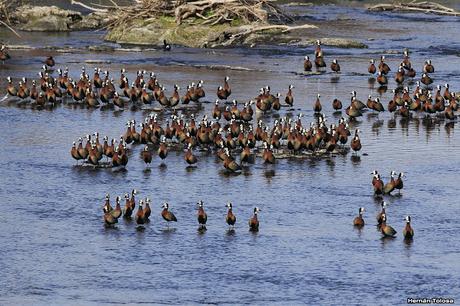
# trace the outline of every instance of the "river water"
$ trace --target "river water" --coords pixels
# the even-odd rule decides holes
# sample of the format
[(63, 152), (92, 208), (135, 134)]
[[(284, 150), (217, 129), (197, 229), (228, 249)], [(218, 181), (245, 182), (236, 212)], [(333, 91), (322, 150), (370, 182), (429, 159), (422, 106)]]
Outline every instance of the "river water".
[[(40, 111), (10, 106), (0, 106), (0, 195), (2, 212), (0, 216), (0, 305), (190, 304), (369, 305), (406, 304), (406, 298), (460, 297), (458, 173), (460, 168), (458, 123), (424, 120), (422, 113), (407, 121), (386, 111), (378, 116), (367, 113), (351, 126), (360, 128), (363, 148), (358, 159), (349, 155), (318, 159), (278, 160), (275, 165), (267, 166), (259, 159), (239, 176), (228, 175), (213, 155), (198, 153), (198, 167), (188, 170), (182, 153), (171, 153), (162, 168), (158, 157), (153, 158), (152, 171), (148, 172), (138, 154), (140, 147), (135, 148), (125, 172), (113, 172), (106, 169), (92, 170), (76, 167), (69, 153), (72, 141), (83, 135), (95, 132), (117, 138), (124, 132), (124, 123), (132, 118), (140, 122), (149, 112), (88, 110), (63, 106), (51, 111)], [(112, 72), (117, 80), (120, 67), (126, 67), (130, 81), (137, 69), (154, 70), (169, 93), (175, 83), (184, 88), (191, 81), (204, 80), (207, 101), (214, 101), (216, 88), (226, 75), (230, 76), (233, 98), (244, 101), (256, 96), (260, 87), (270, 85), (273, 91), (285, 94), (289, 84), (294, 84), (295, 110), (282, 109), (280, 116), (304, 113), (304, 126), (314, 119), (312, 108), (318, 92), (330, 123), (338, 120), (332, 114), (331, 100), (338, 96), (346, 105), (352, 90), (356, 90), (360, 99), (365, 101), (368, 95), (378, 96), (375, 85), (368, 84), (367, 62), (388, 50), (386, 58), (394, 72), (405, 46), (411, 50), (411, 59), (419, 77), (424, 60), (430, 58), (435, 66), (434, 84), (449, 83), (456, 92), (460, 87), (460, 60), (459, 19), (413, 14), (376, 14), (367, 12), (361, 7), (325, 6), (291, 8), (305, 20), (319, 25), (320, 29), (304, 33), (307, 38), (339, 37), (358, 39), (369, 45), (368, 49), (342, 49), (324, 46), (327, 63), (336, 57), (343, 68), (339, 77), (329, 73), (305, 76), (302, 72), (303, 55), (313, 55), (313, 47), (266, 47), (202, 50), (175, 47), (169, 54), (160, 50), (99, 52), (88, 52), (83, 46), (98, 44), (103, 32), (85, 32), (55, 35), (25, 33), (22, 42), (2, 31), (0, 38), (15, 44), (25, 43), (36, 47), (51, 46), (78, 48), (74, 51), (58, 52), (41, 49), (11, 51), (13, 58), (0, 69), (1, 93), (3, 97), (6, 76), (35, 78), (46, 55), (53, 54), (59, 67), (68, 66), (73, 76), (85, 65), (92, 75), (93, 66), (84, 60), (110, 61), (99, 66)], [(120, 219), (116, 229), (107, 229), (103, 226), (101, 205), (107, 192), (114, 198), (133, 189), (139, 189), (139, 196), (152, 198), (152, 220), (143, 231), (137, 231), (134, 224)], [(405, 172), (407, 176), (401, 196), (386, 196), (388, 221), (398, 232), (396, 239), (382, 240), (374, 224), (381, 202), (373, 198), (370, 172), (377, 168), (387, 182), (390, 171)], [(196, 201), (204, 200), (208, 216), (208, 230), (203, 235), (197, 232)], [(160, 215), (163, 201), (168, 201), (179, 221), (168, 231)], [(228, 233), (225, 221), (226, 201), (232, 201), (237, 220), (235, 233)], [(260, 206), (260, 230), (256, 235), (248, 232), (247, 222), (254, 206)], [(405, 215), (411, 215), (416, 236), (411, 244), (402, 240)], [(366, 226), (360, 231), (353, 228), (352, 221), (360, 206), (365, 207)], [(391, 76), (389, 90), (380, 96), (386, 107), (395, 84)], [(204, 103), (197, 117), (210, 112), (212, 104)], [(229, 66), (246, 69), (209, 69)], [(269, 115), (262, 120), (272, 122), (275, 116)]]

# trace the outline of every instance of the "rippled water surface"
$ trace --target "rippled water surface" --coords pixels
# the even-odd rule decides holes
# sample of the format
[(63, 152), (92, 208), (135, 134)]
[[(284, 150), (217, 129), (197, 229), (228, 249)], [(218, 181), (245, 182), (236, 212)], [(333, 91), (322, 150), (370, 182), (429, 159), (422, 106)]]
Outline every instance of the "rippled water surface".
[[(367, 112), (352, 127), (361, 129), (363, 148), (358, 159), (350, 155), (323, 158), (277, 160), (276, 165), (267, 166), (259, 159), (237, 176), (227, 174), (214, 155), (199, 152), (197, 169), (187, 169), (182, 153), (170, 153), (163, 168), (156, 156), (149, 173), (138, 155), (141, 147), (135, 147), (125, 173), (75, 167), (69, 152), (72, 141), (85, 134), (95, 132), (117, 138), (124, 132), (124, 123), (131, 119), (142, 120), (149, 112), (85, 110), (64, 105), (52, 111), (38, 111), (8, 106), (0, 106), (0, 196), (1, 200), (0, 229), (2, 246), (0, 250), (0, 305), (184, 304), (293, 304), (376, 305), (406, 304), (406, 297), (443, 297), (460, 298), (458, 177), (460, 168), (459, 123), (425, 119), (421, 113), (408, 120), (386, 112), (377, 116)], [(86, 32), (61, 35), (25, 34), (27, 43), (34, 46), (47, 45), (80, 47), (79, 51), (53, 52), (59, 66), (68, 66), (75, 78), (84, 64), (91, 71), (94, 66), (84, 60), (111, 61), (99, 67), (111, 70), (117, 80), (120, 67), (126, 67), (130, 81), (137, 69), (154, 70), (170, 92), (175, 82), (183, 88), (191, 81), (204, 80), (208, 101), (214, 101), (216, 88), (228, 74), (233, 88), (232, 98), (244, 101), (256, 96), (260, 87), (267, 85), (284, 95), (289, 84), (294, 84), (295, 111), (282, 109), (281, 116), (304, 113), (304, 126), (314, 119), (312, 108), (317, 93), (321, 94), (323, 109), (331, 124), (339, 119), (332, 115), (331, 100), (337, 96), (346, 104), (353, 89), (363, 101), (370, 94), (377, 97), (376, 86), (368, 84), (367, 65), (370, 58), (378, 58), (383, 51), (411, 48), (413, 64), (419, 74), (425, 59), (431, 58), (436, 68), (435, 85), (449, 82), (453, 90), (460, 91), (460, 41), (457, 34), (460, 29), (458, 19), (425, 15), (371, 14), (362, 9), (333, 6), (321, 6), (310, 8), (295, 8), (306, 21), (317, 23), (321, 29), (305, 34), (313, 37), (345, 37), (359, 39), (369, 45), (368, 49), (340, 49), (324, 46), (326, 61), (338, 58), (343, 70), (339, 77), (330, 73), (306, 76), (302, 74), (302, 56), (313, 53), (313, 47), (259, 47), (247, 49), (201, 50), (175, 48), (169, 54), (161, 51), (91, 53), (82, 47), (97, 43), (102, 33)], [(140, 190), (139, 197), (151, 197), (153, 211), (152, 220), (143, 231), (137, 231), (134, 224), (120, 219), (116, 229), (104, 229), (101, 208), (106, 191), (114, 197), (132, 189)], [(387, 197), (389, 223), (399, 232), (396, 239), (382, 240), (374, 225), (381, 201), (373, 199), (370, 172), (377, 168), (387, 181), (391, 170), (407, 173), (403, 195)], [(47, 50), (21, 51), (11, 51), (14, 58), (0, 69), (1, 96), (6, 76), (35, 78)], [(195, 202), (204, 200), (208, 216), (208, 232), (197, 233)], [(161, 204), (168, 200), (179, 221), (169, 232), (160, 216)], [(225, 221), (226, 201), (232, 201), (237, 219), (236, 233), (228, 233)], [(247, 222), (254, 206), (261, 206), (259, 234), (248, 233)], [(404, 217), (411, 214), (415, 240), (407, 245), (402, 238)], [(366, 226), (359, 232), (350, 225), (360, 206), (365, 207)], [(388, 62), (394, 71), (402, 56), (387, 53)], [(386, 107), (395, 84), (391, 76), (390, 90), (380, 96)], [(203, 103), (197, 114), (200, 118), (211, 110), (213, 104)], [(271, 124), (275, 115), (260, 118)], [(10, 43), (25, 43), (8, 36)], [(159, 115), (163, 123), (169, 113)], [(230, 70), (225, 66), (245, 68)]]

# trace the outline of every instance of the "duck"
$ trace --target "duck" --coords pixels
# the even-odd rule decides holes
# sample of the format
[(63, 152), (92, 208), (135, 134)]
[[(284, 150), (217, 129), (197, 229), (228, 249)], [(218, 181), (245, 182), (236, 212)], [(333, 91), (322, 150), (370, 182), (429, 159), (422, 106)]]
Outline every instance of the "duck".
[(10, 76), (8, 76), (7, 79), (8, 84), (6, 89), (7, 93), (11, 96), (17, 96), (18, 90), (14, 85), (13, 86), (12, 80)]
[(136, 223), (139, 225), (145, 224), (146, 223), (146, 219), (144, 213), (143, 204), (144, 206), (144, 201), (142, 200), (140, 200), (137, 212), (135, 216)]
[(113, 208), (110, 203), (110, 195), (107, 193), (105, 197), (105, 201), (103, 207), (103, 212), (106, 213), (110, 213), (113, 209)]
[(397, 174), (393, 171), (391, 171), (390, 178), (390, 182), (386, 183), (383, 190), (384, 194), (390, 194), (395, 188), (395, 183), (394, 176)]
[(146, 145), (144, 148), (144, 149), (141, 154), (141, 156), (144, 162), (149, 166), (151, 164), (152, 160), (152, 155), (151, 151), (150, 151), (148, 146)]
[(267, 142), (265, 142), (264, 145), (265, 147), (263, 153), (263, 157), (264, 163), (274, 164), (275, 162), (275, 158), (273, 154), (273, 146), (272, 144), (269, 148)]
[(404, 81), (404, 75), (405, 77), (404, 70), (404, 69), (401, 65), (398, 69), (397, 73), (395, 75), (395, 80), (397, 84), (402, 84)]
[(435, 70), (433, 65), (432, 64), (431, 60), (426, 60), (423, 68), (423, 71), (425, 74), (430, 73), (434, 73)]
[(262, 210), (257, 207), (255, 207), (254, 210), (253, 215), (249, 220), (248, 225), (249, 223), (249, 230), (253, 232), (258, 232), (259, 230), (259, 226), (258, 213)]
[(312, 70), (312, 64), (309, 58), (309, 56), (305, 56), (304, 59), (304, 71), (307, 71), (308, 72)]
[(404, 177), (404, 172), (400, 172), (396, 180), (395, 181), (395, 190), (396, 188), (398, 190), (398, 194), (400, 194), (401, 189), (403, 189), (403, 185), (404, 186), (402, 178)]
[(337, 59), (334, 59), (332, 62), (330, 67), (333, 72), (338, 73), (340, 72), (340, 65), (338, 63)]
[(381, 211), (377, 214), (376, 219), (379, 227), (383, 222), (383, 217), (386, 213), (386, 209), (387, 205), (386, 202), (383, 201), (381, 204)]
[(53, 67), (55, 65), (55, 61), (53, 57), (52, 56), (48, 56), (45, 61), (45, 65), (49, 67)]
[(236, 217), (233, 212), (232, 203), (230, 202), (229, 201), (226, 205), (227, 209), (226, 222), (229, 226), (229, 228), (234, 229), (234, 226), (236, 222)]
[(163, 43), (163, 50), (166, 51), (171, 51), (171, 45), (167, 43), (167, 42), (164, 38)]
[(379, 196), (383, 194), (383, 190), (384, 184), (380, 177), (381, 176), (377, 173), (376, 172), (373, 176), (372, 184), (374, 189), (374, 194), (375, 196)]
[(387, 75), (391, 70), (389, 66), (384, 62), (385, 58), (385, 56), (381, 56), (381, 60), (378, 67), (379, 69), (379, 73), (380, 71), (382, 75)]
[(422, 75), (421, 82), (427, 86), (433, 83), (433, 81), (431, 77), (426, 73), (425, 73)]
[(404, 228), (402, 233), (403, 233), (404, 238), (408, 240), (413, 239), (414, 235), (414, 231), (412, 227), (411, 226), (411, 218), (409, 215), (405, 217), (405, 220), (406, 224)]
[(361, 131), (358, 129), (355, 130), (355, 135), (352, 140), (351, 145), (350, 145), (353, 151), (356, 153), (361, 150), (362, 145), (361, 144), (360, 139), (358, 133)]
[(189, 143), (187, 151), (184, 156), (185, 161), (190, 165), (193, 165), (197, 163), (197, 159), (195, 155), (193, 154), (192, 149), (192, 144)]
[(380, 71), (379, 70), (377, 78), (377, 82), (382, 86), (384, 86), (388, 84), (388, 78)]
[(382, 223), (380, 229), (380, 230), (384, 237), (396, 237), (394, 236), (398, 233), (394, 230), (394, 228), (386, 224), (387, 220), (386, 214), (383, 214), (382, 217)]
[(408, 70), (412, 69), (412, 67), (409, 56), (409, 51), (406, 47), (403, 52), (404, 57), (403, 60), (402, 65), (404, 69)]
[(76, 147), (76, 142), (73, 142), (73, 144), (70, 152), (72, 157), (77, 161), (77, 165), (78, 165), (78, 161), (82, 159), (78, 152), (77, 145)]
[(292, 89), (295, 87), (292, 85), (293, 84), (289, 85), (287, 94), (286, 95), (285, 99), (285, 103), (291, 107), (293, 106), (294, 98), (293, 99)]
[(200, 226), (200, 229), (206, 229), (207, 215), (204, 209), (204, 204), (202, 200), (201, 200), (197, 203), (198, 207), (198, 211), (197, 216), (198, 222)]
[(110, 227), (115, 225), (118, 221), (116, 218), (114, 218), (110, 212), (104, 212), (104, 222), (107, 227)]
[(279, 111), (281, 107), (280, 100), (280, 98), (281, 94), (279, 93), (278, 92), (275, 96), (275, 98), (272, 104), (272, 108), (276, 111)]
[(237, 163), (236, 162), (230, 154), (228, 148), (224, 148), (225, 155), (223, 164), (224, 168), (225, 168), (231, 172), (237, 172), (241, 171), (241, 166)]
[(335, 98), (332, 103), (333, 109), (336, 111), (340, 111), (342, 108), (342, 103), (339, 99)]
[(321, 44), (320, 40), (318, 40), (316, 41), (315, 58), (315, 66), (318, 68), (326, 67), (326, 64), (323, 57), (323, 53), (321, 48)]
[(150, 205), (151, 201), (150, 198), (147, 197), (145, 200), (145, 207), (143, 209), (144, 218), (146, 222), (148, 222), (150, 221), (149, 218), (151, 214), (151, 209)]
[(125, 206), (123, 212), (123, 217), (127, 219), (131, 218), (134, 208), (131, 203), (128, 192), (127, 194), (126, 192), (124, 196), (125, 200)]
[(372, 109), (378, 112), (383, 112), (384, 110), (383, 104), (381, 103), (379, 98), (377, 96), (374, 100), (373, 107)]
[(353, 223), (354, 226), (359, 228), (364, 226), (365, 224), (365, 222), (363, 218), (364, 208), (362, 207), (360, 207), (358, 212), (358, 216), (354, 218)]
[(368, 73), (374, 75), (376, 72), (375, 60), (373, 59), (370, 60), (370, 65), (368, 67)]
[(445, 90), (443, 94), (443, 98), (448, 101), (450, 101), (452, 99), (452, 95), (449, 90), (449, 84), (447, 83), (445, 85), (444, 84)]
[(114, 209), (110, 211), (111, 214), (113, 218), (115, 218), (117, 220), (121, 217), (122, 213), (122, 212), (120, 204), (120, 198), (118, 195), (116, 198), (116, 205)]
[(320, 94), (317, 94), (317, 98), (315, 103), (313, 107), (314, 112), (316, 113), (320, 113), (322, 109), (322, 106), (320, 100)]
[(167, 223), (168, 229), (169, 227), (169, 223), (172, 222), (177, 222), (177, 219), (175, 215), (170, 211), (169, 210), (169, 205), (166, 201), (162, 206), (163, 210), (162, 209), (161, 215), (163, 218)]
[(2, 44), (1, 43), (0, 50), (0, 62), (1, 60), (3, 65), (4, 64), (6, 60), (10, 59), (11, 58), (8, 52), (6, 45)]
[(169, 151), (167, 145), (166, 146), (164, 135), (163, 138), (160, 143), (160, 145), (157, 152), (160, 158), (163, 160), (167, 157)]

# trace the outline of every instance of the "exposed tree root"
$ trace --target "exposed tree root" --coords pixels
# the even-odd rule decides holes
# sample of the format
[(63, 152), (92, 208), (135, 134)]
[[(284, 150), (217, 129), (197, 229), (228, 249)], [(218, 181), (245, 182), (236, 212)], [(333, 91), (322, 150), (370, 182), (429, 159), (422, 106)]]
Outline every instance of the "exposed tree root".
[(411, 12), (430, 13), (440, 15), (456, 16), (460, 16), (460, 12), (456, 11), (453, 9), (434, 2), (424, 1), (420, 2), (412, 1), (413, 2), (405, 3), (381, 4), (375, 5), (368, 8), (368, 10), (375, 11), (392, 11)]

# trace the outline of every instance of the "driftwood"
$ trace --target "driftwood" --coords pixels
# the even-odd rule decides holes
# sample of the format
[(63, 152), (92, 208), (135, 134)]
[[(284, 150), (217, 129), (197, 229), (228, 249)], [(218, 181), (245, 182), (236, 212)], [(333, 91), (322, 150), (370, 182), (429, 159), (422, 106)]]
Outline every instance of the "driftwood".
[(425, 1), (421, 2), (411, 1), (413, 2), (405, 3), (381, 4), (375, 5), (368, 8), (368, 10), (373, 11), (389, 11), (412, 12), (428, 13), (440, 15), (456, 16), (460, 16), (460, 12), (437, 3)]
[(22, 37), (8, 24), (12, 24), (9, 18), (9, 14), (11, 10), (15, 8), (18, 4), (19, 2), (15, 0), (0, 0), (0, 27), (2, 25), (6, 27), (17, 36)]

